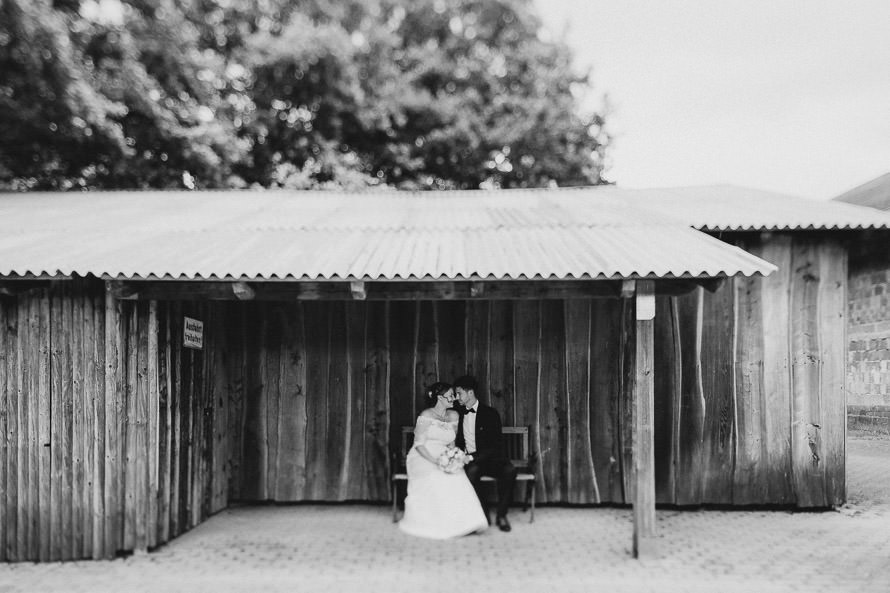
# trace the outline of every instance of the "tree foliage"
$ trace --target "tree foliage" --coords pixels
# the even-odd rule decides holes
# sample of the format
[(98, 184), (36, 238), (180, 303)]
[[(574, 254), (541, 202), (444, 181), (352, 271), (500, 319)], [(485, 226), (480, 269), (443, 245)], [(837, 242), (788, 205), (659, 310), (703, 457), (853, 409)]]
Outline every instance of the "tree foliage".
[(602, 114), (582, 114), (580, 96), (591, 89), (589, 77), (573, 73), (570, 52), (563, 44), (546, 40), (528, 0), (301, 0), (0, 0), (0, 185), (21, 189), (53, 188), (228, 187), (339, 187), (352, 189), (378, 185), (428, 189), (596, 184), (602, 182), (602, 159), (608, 143)]

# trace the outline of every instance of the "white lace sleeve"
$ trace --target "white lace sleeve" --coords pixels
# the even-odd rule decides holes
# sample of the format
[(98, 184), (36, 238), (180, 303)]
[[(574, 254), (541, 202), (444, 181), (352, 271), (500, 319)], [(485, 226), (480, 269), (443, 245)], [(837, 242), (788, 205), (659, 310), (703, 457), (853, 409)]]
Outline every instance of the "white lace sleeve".
[(416, 447), (425, 444), (427, 439), (427, 434), (431, 425), (430, 419), (423, 416), (419, 416), (415, 425), (413, 447)]

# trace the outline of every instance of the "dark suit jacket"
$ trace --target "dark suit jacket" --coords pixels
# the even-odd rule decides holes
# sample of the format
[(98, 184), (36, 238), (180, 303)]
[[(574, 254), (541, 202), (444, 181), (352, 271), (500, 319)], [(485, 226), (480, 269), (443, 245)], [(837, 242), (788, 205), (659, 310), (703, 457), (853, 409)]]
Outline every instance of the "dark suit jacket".
[[(486, 466), (490, 462), (496, 461), (500, 462), (506, 460), (506, 455), (503, 438), (501, 420), (497, 410), (480, 402), (476, 414), (475, 432), (476, 448), (475, 461)], [(463, 432), (463, 416), (461, 414), (456, 445), (465, 450), (465, 440)]]

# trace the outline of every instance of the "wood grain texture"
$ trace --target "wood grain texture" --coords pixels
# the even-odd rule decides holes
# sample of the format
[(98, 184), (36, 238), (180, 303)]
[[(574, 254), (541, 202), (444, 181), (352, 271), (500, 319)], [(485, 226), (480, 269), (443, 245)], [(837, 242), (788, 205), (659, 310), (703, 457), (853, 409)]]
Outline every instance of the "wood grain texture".
[(736, 440), (733, 482), (733, 503), (739, 505), (755, 504), (766, 497), (768, 485), (766, 479), (767, 469), (764, 433), (765, 419), (769, 412), (768, 403), (765, 397), (764, 370), (764, 344), (762, 294), (762, 282), (760, 278), (737, 278), (735, 282), (736, 325), (735, 384), (735, 436)]
[(8, 438), (11, 433), (9, 426), (10, 418), (10, 410), (9, 405), (11, 398), (9, 391), (10, 387), (7, 381), (9, 371), (10, 353), (14, 346), (12, 335), (8, 330), (9, 324), (7, 317), (9, 313), (9, 309), (6, 299), (0, 299), (0, 563), (9, 560), (9, 550), (7, 543), (9, 517), (6, 509), (8, 488), (7, 477), (9, 473), (9, 464), (8, 460), (11, 454), (11, 449)]
[(732, 484), (735, 456), (735, 419), (736, 411), (733, 358), (735, 343), (735, 293), (732, 283), (726, 283), (714, 293), (703, 300), (703, 317), (701, 359), (702, 373), (702, 392), (704, 400), (704, 422), (702, 456), (703, 487), (702, 500), (714, 504), (732, 504)]
[(160, 404), (158, 336), (159, 332), (158, 305), (156, 301), (149, 302), (148, 311), (145, 362), (147, 375), (146, 384), (146, 441), (147, 475), (145, 527), (146, 546), (153, 549), (158, 543), (158, 509), (161, 438), (160, 421), (161, 402)]
[(547, 490), (544, 468), (543, 444), (540, 436), (541, 432), (539, 411), (540, 375), (541, 322), (540, 303), (532, 301), (513, 303), (512, 333), (513, 341), (513, 370), (515, 394), (513, 420), (515, 425), (531, 427), (530, 450), (538, 459), (536, 470), (536, 495), (540, 498)]
[(678, 431), (682, 370), (681, 358), (682, 354), (678, 323), (673, 302), (670, 298), (658, 298), (656, 304), (656, 315), (653, 324), (653, 341), (654, 347), (653, 372), (655, 377), (653, 397), (654, 413), (654, 447), (656, 452), (654, 460), (656, 495), (657, 502), (672, 502), (676, 498), (677, 478), (675, 469), (679, 455)]
[(172, 378), (170, 325), (169, 306), (162, 304), (158, 306), (158, 348), (157, 357), (158, 381), (158, 481), (156, 545), (160, 542), (167, 542), (170, 537), (171, 470), (171, 445), (173, 416), (171, 404)]
[(390, 303), (367, 303), (367, 319), (364, 338), (365, 347), (364, 384), (364, 422), (363, 473), (361, 498), (365, 500), (386, 500), (389, 495), (389, 472), (390, 396), (390, 364), (389, 331)]
[(592, 301), (589, 356), (590, 386), (588, 398), (591, 454), (601, 502), (624, 503), (621, 466), (619, 461), (621, 457), (618, 420), (619, 412), (621, 372), (618, 364), (619, 342), (619, 329), (621, 321), (621, 301)]
[(791, 443), (793, 482), (798, 503), (805, 507), (820, 507), (826, 505), (824, 457), (822, 441), (822, 412), (821, 408), (822, 374), (822, 336), (818, 324), (819, 316), (819, 286), (821, 282), (818, 247), (809, 242), (798, 241), (793, 245), (791, 264), (791, 315), (792, 437)]
[(279, 387), (281, 391), (279, 427), (281, 431), (279, 443), (280, 450), (279, 457), (278, 483), (275, 496), (276, 500), (295, 500), (300, 498), (306, 486), (306, 434), (307, 416), (305, 386), (306, 382), (305, 353), (305, 342), (303, 324), (303, 306), (298, 303), (288, 308), (282, 319), (282, 352), (279, 368)]
[(86, 330), (84, 297), (80, 286), (76, 285), (70, 293), (66, 305), (70, 310), (68, 317), (71, 329), (71, 340), (69, 344), (67, 360), (71, 368), (72, 380), (72, 499), (71, 537), (70, 548), (72, 558), (84, 558), (86, 539), (91, 539), (86, 532), (88, 522), (84, 518), (89, 516), (89, 490), (85, 487), (87, 445), (85, 378), (87, 371), (84, 360), (87, 349), (85, 336)]
[(5, 441), (6, 449), (5, 464), (0, 470), (5, 472), (5, 497), (0, 499), (2, 516), (4, 523), (4, 536), (0, 541), (0, 546), (4, 547), (3, 558), (8, 561), (14, 561), (20, 558), (21, 550), (17, 544), (17, 526), (20, 461), (21, 450), (19, 440), (20, 402), (21, 398), (21, 367), (20, 363), (21, 343), (21, 329), (18, 322), (18, 303), (0, 298), (0, 306), (5, 310), (5, 326), (0, 327), (4, 337), (6, 347), (5, 351), (6, 373), (4, 400), (4, 406), (6, 413), (6, 429), (1, 437)]
[(475, 363), (482, 368), (487, 367), (487, 380), (484, 374), (475, 373), (476, 378), (486, 387), (482, 390), (483, 401), (500, 412), (502, 423), (525, 425), (530, 423), (524, 407), (520, 408), (517, 403), (516, 388), (516, 378), (514, 374), (514, 350), (515, 346), (514, 329), (515, 303), (508, 301), (494, 301), (488, 304), (486, 317), (478, 317), (473, 321), (480, 323), (481, 327), (475, 329), (480, 337), (484, 336), (487, 344), (478, 346), (477, 355), (487, 356), (487, 361)]
[[(331, 309), (320, 303), (305, 303), (305, 325), (307, 349), (306, 363), (307, 375), (306, 400), (307, 410), (307, 437), (306, 493), (303, 497), (307, 500), (326, 500), (326, 493), (328, 421), (329, 361), (331, 326)], [(245, 451), (245, 466), (252, 462)]]
[(767, 490), (766, 498), (776, 504), (786, 504), (794, 501), (791, 459), (791, 383), (790, 316), (791, 264), (791, 236), (783, 235), (764, 243), (755, 253), (778, 266), (778, 270), (760, 281), (762, 288), (762, 300), (764, 379), (763, 397), (769, 408), (763, 419), (762, 436), (765, 447), (765, 455)]
[(490, 309), (490, 303), (486, 301), (466, 302), (464, 322), (464, 331), (466, 358), (466, 373), (476, 377), (491, 401), (505, 402), (505, 394), (502, 387), (503, 381), (498, 381), (498, 389), (493, 389), (492, 378), (489, 371)]
[[(34, 418), (37, 433), (31, 435), (35, 463), (32, 467), (32, 484), (38, 484), (38, 503), (32, 507), (32, 544), (39, 552), (39, 559), (44, 560), (53, 558), (53, 548), (60, 552), (61, 540), (52, 541), (52, 527), (61, 528), (61, 499), (54, 509), (51, 505), (51, 489), (61, 487), (62, 468), (61, 463), (64, 447), (60, 421), (54, 446), (52, 430), (52, 399), (54, 391), (52, 381), (52, 343), (51, 336), (54, 308), (57, 313), (57, 323), (61, 326), (61, 308), (57, 300), (55, 308), (51, 304), (51, 293), (49, 289), (41, 291), (40, 297), (32, 311), (32, 339), (36, 342), (32, 348), (37, 354), (38, 361), (36, 379), (32, 376), (32, 396), (36, 403)], [(56, 400), (61, 404), (62, 388), (60, 380)], [(59, 464), (58, 474), (53, 474), (53, 460)]]
[(702, 288), (691, 294), (680, 297), (673, 297), (679, 327), (680, 359), (680, 391), (676, 396), (679, 400), (679, 411), (677, 421), (677, 439), (678, 443), (677, 472), (682, 478), (677, 480), (675, 502), (681, 505), (701, 504), (704, 475), (702, 468), (702, 454), (704, 443), (704, 428), (705, 406), (702, 377), (703, 302), (706, 294)]
[(16, 349), (19, 354), (16, 367), (16, 396), (17, 417), (16, 446), (17, 452), (15, 468), (17, 489), (12, 499), (10, 508), (15, 510), (15, 531), (10, 535), (11, 545), (15, 551), (10, 553), (10, 558), (16, 560), (34, 559), (38, 556), (32, 556), (28, 544), (28, 508), (32, 494), (29, 481), (29, 458), (28, 439), (30, 427), (28, 422), (29, 408), (27, 404), (29, 390), (30, 362), (30, 326), (28, 322), (31, 298), (19, 298), (16, 310), (17, 320)]
[(211, 466), (209, 472), (210, 505), (208, 512), (213, 514), (226, 508), (228, 501), (227, 495), (229, 474), (228, 469), (228, 461), (230, 457), (228, 430), (230, 398), (227, 389), (228, 374), (223, 370), (230, 364), (228, 346), (226, 340), (226, 319), (223, 308), (214, 307), (210, 309), (213, 313), (213, 324), (210, 331), (209, 341), (213, 352), (213, 364), (208, 365), (208, 380), (211, 384), (211, 399), (209, 403), (212, 410), (212, 433), (210, 437)]
[(44, 320), (48, 323), (49, 335), (41, 341), (41, 347), (48, 347), (51, 356), (47, 388), (39, 387), (40, 401), (41, 487), (41, 500), (39, 512), (42, 520), (40, 525), (41, 539), (40, 560), (63, 560), (64, 525), (66, 506), (65, 494), (66, 470), (64, 461), (69, 449), (66, 445), (65, 415), (64, 346), (66, 340), (63, 313), (65, 299), (63, 288), (59, 286), (51, 292), (49, 316)]
[(264, 312), (262, 353), (263, 365), (261, 369), (261, 380), (264, 405), (263, 414), (265, 418), (265, 444), (268, 452), (266, 456), (266, 478), (268, 485), (265, 491), (265, 498), (273, 498), (279, 487), (279, 467), (282, 462), (280, 446), (282, 427), (280, 378), (281, 360), (283, 349), (283, 333), (285, 321), (285, 312), (282, 304), (274, 304)]
[(468, 355), (466, 347), (466, 327), (467, 303), (463, 301), (441, 301), (433, 303), (436, 313), (436, 319), (438, 354), (437, 375), (439, 380), (451, 383), (458, 377), (467, 373), (467, 365)]
[(125, 339), (123, 343), (125, 364), (123, 398), (123, 413), (120, 424), (122, 448), (123, 476), (123, 490), (124, 518), (122, 549), (134, 550), (139, 544), (137, 537), (137, 518), (140, 493), (136, 490), (139, 483), (138, 466), (139, 461), (138, 438), (139, 429), (137, 416), (139, 403), (138, 384), (139, 358), (138, 315), (136, 303), (127, 303), (124, 308)]
[(846, 499), (844, 472), (846, 424), (845, 388), (846, 376), (846, 349), (843, 345), (848, 344), (846, 328), (847, 308), (845, 285), (848, 277), (846, 251), (838, 241), (831, 241), (820, 244), (819, 326), (822, 333), (820, 356), (822, 360), (821, 408), (822, 416), (822, 454), (825, 460), (825, 504), (830, 505), (841, 505)]
[(225, 307), (226, 319), (225, 343), (229, 349), (229, 355), (225, 369), (229, 412), (227, 430), (227, 439), (229, 444), (228, 469), (228, 499), (235, 501), (243, 499), (243, 484), (242, 465), (244, 457), (245, 416), (247, 395), (247, 375), (248, 353), (246, 345), (248, 322), (247, 307), (229, 304)]
[(135, 458), (135, 490), (134, 494), (135, 528), (135, 549), (145, 551), (148, 547), (148, 515), (150, 491), (148, 470), (150, 457), (152, 453), (149, 447), (151, 440), (148, 433), (149, 423), (149, 410), (151, 398), (148, 362), (150, 357), (149, 346), (149, 302), (142, 302), (135, 312), (137, 331), (136, 383), (135, 387), (134, 424), (128, 427), (128, 431), (135, 432), (135, 446), (131, 453)]
[(539, 341), (540, 347), (539, 384), (537, 398), (537, 426), (540, 443), (540, 459), (545, 480), (548, 487), (540, 500), (544, 502), (551, 500), (562, 501), (567, 499), (570, 454), (569, 443), (569, 408), (566, 392), (565, 325), (563, 301), (542, 301)]
[(425, 395), (429, 386), (440, 380), (438, 364), (439, 360), (438, 327), (438, 318), (435, 303), (428, 301), (419, 301), (416, 305), (416, 313), (414, 359), (414, 387), (413, 391), (416, 395), (414, 407), (414, 418), (427, 406)]
[(326, 356), (328, 396), (325, 407), (325, 417), (327, 425), (327, 436), (324, 445), (327, 449), (326, 464), (320, 469), (325, 485), (325, 500), (345, 501), (346, 490), (341, 488), (342, 484), (340, 478), (345, 468), (348, 473), (348, 458), (351, 445), (351, 432), (346, 423), (346, 410), (350, 400), (348, 389), (348, 370), (346, 364), (347, 337), (345, 303), (332, 304), (329, 346)]
[(360, 500), (362, 496), (363, 482), (361, 478), (363, 471), (365, 439), (365, 382), (364, 378), (366, 343), (367, 304), (363, 302), (347, 302), (345, 306), (345, 351), (346, 371), (343, 409), (345, 410), (344, 429), (344, 461), (338, 478), (339, 484), (339, 495), (341, 500)]
[(617, 390), (617, 404), (615, 408), (616, 442), (622, 487), (621, 503), (632, 503), (634, 497), (633, 484), (633, 459), (634, 455), (633, 438), (633, 394), (636, 378), (636, 357), (635, 304), (631, 298), (622, 298), (620, 304), (618, 331), (619, 336), (617, 352), (616, 371), (619, 378)]
[(174, 303), (170, 310), (170, 322), (171, 334), (170, 347), (172, 354), (172, 376), (170, 397), (172, 419), (170, 444), (171, 466), (170, 504), (169, 519), (171, 536), (175, 537), (185, 530), (181, 520), (183, 506), (181, 492), (183, 450), (182, 431), (184, 412), (183, 397), (182, 393), (183, 385), (183, 359), (184, 355), (182, 345), (182, 308), (180, 303)]
[(565, 301), (564, 310), (565, 344), (565, 390), (567, 405), (567, 421), (566, 482), (565, 497), (568, 502), (576, 503), (601, 502), (596, 476), (591, 441), (591, 340), (591, 314), (592, 300)]
[[(634, 521), (633, 540), (633, 552), (635, 557), (645, 556), (652, 550), (655, 544), (656, 527), (655, 516), (656, 489), (655, 485), (654, 392), (655, 375), (654, 344), (654, 319), (641, 318), (638, 312), (635, 328), (635, 374), (631, 406), (633, 410), (633, 514)], [(636, 281), (636, 295), (638, 308), (641, 298), (654, 297), (653, 281)]]
[(402, 426), (414, 425), (416, 418), (416, 401), (421, 395), (414, 392), (415, 357), (414, 353), (416, 313), (416, 306), (412, 304), (399, 304), (391, 303), (388, 312), (388, 341), (390, 365), (388, 371), (389, 375), (390, 421), (388, 440), (388, 454), (392, 444), (400, 442), (400, 431)]
[(105, 384), (105, 317), (104, 294), (99, 290), (89, 298), (93, 328), (91, 332), (92, 359), (90, 366), (90, 380), (92, 387), (92, 400), (91, 405), (93, 420), (93, 441), (91, 466), (94, 470), (91, 477), (92, 485), (92, 559), (103, 558), (106, 552), (105, 535), (105, 520), (106, 510), (104, 504), (105, 476), (105, 403), (106, 399)]

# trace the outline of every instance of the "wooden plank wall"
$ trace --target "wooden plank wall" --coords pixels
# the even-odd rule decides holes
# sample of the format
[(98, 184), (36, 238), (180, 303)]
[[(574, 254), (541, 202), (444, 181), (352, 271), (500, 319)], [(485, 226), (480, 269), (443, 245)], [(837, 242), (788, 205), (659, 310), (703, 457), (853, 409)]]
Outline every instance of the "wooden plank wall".
[[(209, 340), (206, 350), (181, 353), (181, 306), (141, 302), (120, 302), (106, 297), (102, 283), (74, 279), (0, 300), (0, 554), (0, 561), (61, 560), (114, 557), (118, 552), (150, 548), (169, 540), (227, 505), (228, 391), (224, 382), (204, 381), (212, 365), (222, 365), (224, 339)], [(208, 323), (208, 336), (219, 336), (209, 305), (191, 312)], [(172, 468), (177, 468), (176, 491), (170, 490)], [(188, 427), (184, 431), (170, 425), (174, 417)], [(180, 456), (171, 464), (171, 451)], [(173, 519), (171, 509), (181, 513)]]
[[(540, 502), (627, 503), (632, 450), (629, 400), (633, 378), (634, 336), (626, 332), (633, 320), (633, 306), (625, 300), (582, 299), (566, 301), (317, 302), (226, 304), (225, 314), (232, 363), (226, 369), (231, 394), (229, 428), (232, 437), (229, 496), (241, 500), (386, 500), (387, 452), (397, 446), (399, 426), (412, 424), (422, 405), (423, 386), (438, 379), (451, 380), (465, 371), (480, 378), (482, 400), (498, 409), (505, 424), (532, 426), (534, 450), (539, 457), (538, 494)], [(678, 504), (826, 506), (843, 503), (844, 350), (846, 255), (838, 241), (776, 235), (765, 241), (748, 238), (744, 247), (781, 266), (771, 277), (731, 280), (713, 293), (701, 290), (683, 296), (658, 298), (655, 333), (656, 473), (658, 502)]]
[[(157, 377), (157, 405), (152, 411), (151, 425), (157, 427), (156, 446), (151, 448), (147, 460), (149, 466), (148, 505), (146, 535), (150, 546), (165, 542), (197, 525), (214, 513), (225, 508), (228, 503), (229, 418), (228, 411), (232, 394), (227, 383), (225, 370), (228, 364), (227, 328), (223, 326), (219, 305), (171, 302), (150, 305), (158, 310), (154, 324), (155, 332), (148, 332), (147, 337), (156, 336), (156, 355), (149, 359), (158, 370), (157, 374), (149, 373), (149, 377)], [(183, 347), (183, 324), (186, 316), (204, 323), (204, 349)]]
[[(506, 424), (532, 426), (541, 502), (627, 503), (632, 449), (628, 400), (633, 384), (633, 306), (627, 300), (229, 303), (121, 302), (107, 297), (101, 282), (65, 281), (0, 301), (0, 561), (113, 557), (118, 551), (153, 547), (186, 531), (233, 501), (387, 500), (389, 457), (401, 426), (412, 424), (422, 405), (422, 385), (467, 371), (480, 378), (482, 399), (497, 408)], [(780, 266), (771, 277), (728, 281), (719, 290), (658, 299), (655, 333), (656, 481), (658, 502), (681, 504), (773, 504), (821, 507), (844, 502), (844, 396), (846, 252), (832, 239), (778, 233), (765, 240), (749, 237), (742, 246)], [(186, 314), (205, 322), (204, 350), (182, 347), (182, 323)]]
[[(669, 450), (663, 445), (657, 452), (659, 501), (688, 505), (706, 504), (757, 505), (768, 504), (825, 507), (844, 503), (845, 357), (847, 257), (841, 242), (829, 237), (776, 234), (765, 239), (748, 237), (739, 246), (779, 266), (779, 271), (765, 278), (736, 278), (712, 294), (702, 291), (673, 299), (679, 321), (680, 390), (657, 390), (661, 410), (669, 408), (679, 411), (668, 429), (677, 437)], [(676, 333), (666, 315), (660, 315), (656, 336)]]

